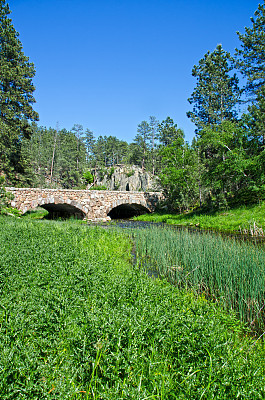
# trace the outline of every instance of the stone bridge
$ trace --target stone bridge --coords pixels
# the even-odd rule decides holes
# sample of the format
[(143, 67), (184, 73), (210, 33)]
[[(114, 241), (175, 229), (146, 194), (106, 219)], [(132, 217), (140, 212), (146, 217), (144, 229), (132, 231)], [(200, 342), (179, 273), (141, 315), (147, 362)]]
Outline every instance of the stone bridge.
[(154, 211), (157, 204), (162, 197), (162, 194), (158, 192), (132, 192), (93, 190), (78, 190), (56, 189), (24, 188), (5, 188), (15, 196), (11, 203), (12, 207), (17, 207), (23, 214), (38, 207), (42, 207), (48, 211), (50, 215), (60, 217), (68, 217), (72, 215), (79, 219), (98, 220), (104, 221), (114, 218), (128, 218), (137, 215)]

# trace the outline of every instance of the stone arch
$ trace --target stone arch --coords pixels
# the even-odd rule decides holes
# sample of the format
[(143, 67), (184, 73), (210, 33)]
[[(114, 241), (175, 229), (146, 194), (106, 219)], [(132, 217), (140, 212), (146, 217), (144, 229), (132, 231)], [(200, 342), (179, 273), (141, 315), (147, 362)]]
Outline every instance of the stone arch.
[[(36, 209), (34, 208), (41, 207), (48, 211), (51, 217), (57, 217), (68, 218), (72, 216), (78, 219), (84, 219), (88, 213), (88, 209), (76, 201), (68, 198), (66, 199), (59, 197), (48, 196), (44, 197), (41, 196), (31, 202), (31, 206), (30, 209)], [(28, 207), (22, 211), (25, 212), (29, 210)]]
[(128, 202), (128, 200), (124, 200), (123, 202), (119, 201), (117, 202), (120, 204), (115, 204), (108, 207), (107, 206), (106, 212), (107, 216), (111, 218), (112, 219), (124, 219), (131, 218), (131, 217), (151, 212), (150, 208), (146, 205), (146, 203), (142, 201), (132, 202)]

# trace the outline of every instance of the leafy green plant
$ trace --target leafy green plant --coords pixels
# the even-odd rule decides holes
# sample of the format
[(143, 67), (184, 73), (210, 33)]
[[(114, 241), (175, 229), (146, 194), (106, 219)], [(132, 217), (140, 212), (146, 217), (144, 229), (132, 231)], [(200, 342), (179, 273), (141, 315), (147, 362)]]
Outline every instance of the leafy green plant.
[(107, 173), (108, 177), (108, 179), (110, 179), (114, 173), (115, 170), (113, 165), (108, 171), (108, 175)]
[(83, 177), (85, 180), (86, 184), (90, 184), (93, 183), (94, 179), (94, 178), (90, 171), (88, 170), (83, 173)]
[(3, 215), (7, 215), (12, 216), (19, 217), (21, 216), (21, 212), (17, 209), (13, 207), (3, 207), (0, 212)]
[(10, 204), (10, 202), (14, 197), (15, 196), (7, 191), (6, 190), (4, 185), (5, 181), (5, 180), (4, 176), (0, 176), (0, 213), (5, 212), (5, 211)]
[(46, 210), (40, 207), (39, 208), (32, 210), (30, 210), (23, 214), (22, 218), (25, 219), (33, 219), (39, 220), (37, 219), (42, 219), (48, 216), (49, 212)]
[(226, 313), (216, 304), (212, 304), (206, 300), (204, 295), (198, 296), (178, 289), (164, 280), (150, 279), (144, 271), (131, 263), (131, 239), (115, 228), (111, 231), (79, 224), (75, 222), (34, 221), (0, 217), (0, 396), (1, 400), (14, 399), (18, 396), (25, 399), (111, 399), (115, 400), (130, 399), (209, 399), (230, 400), (235, 398), (260, 399), (265, 397), (264, 358), (264, 348), (244, 335), (244, 330), (233, 314)]
[(95, 185), (97, 186), (90, 187), (89, 190), (107, 190), (107, 187), (104, 185)]

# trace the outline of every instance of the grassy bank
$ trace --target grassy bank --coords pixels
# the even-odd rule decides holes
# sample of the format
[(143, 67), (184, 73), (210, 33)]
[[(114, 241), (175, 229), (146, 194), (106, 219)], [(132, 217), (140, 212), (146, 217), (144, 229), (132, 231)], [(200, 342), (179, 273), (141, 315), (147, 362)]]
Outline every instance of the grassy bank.
[(128, 399), (137, 400), (158, 399), (162, 400), (189, 399), (265, 399), (265, 376), (264, 347), (243, 334), (242, 328), (233, 314), (227, 314), (219, 306), (207, 302), (203, 296), (197, 298), (192, 294), (179, 290), (165, 281), (149, 279), (141, 269), (131, 267), (131, 242), (123, 233), (96, 228), (92, 228), (69, 221), (65, 222), (17, 220), (13, 218), (0, 218), (0, 399)]
[(135, 219), (145, 221), (160, 222), (179, 225), (183, 226), (200, 227), (200, 228), (226, 232), (240, 232), (250, 234), (254, 233), (258, 235), (265, 235), (265, 201), (261, 205), (245, 206), (225, 211), (221, 211), (213, 213), (198, 212), (194, 212), (179, 214), (147, 214), (136, 217)]
[(219, 303), (228, 310), (233, 309), (241, 320), (247, 323), (258, 336), (265, 330), (265, 312), (264, 308), (265, 302), (265, 250), (263, 246), (258, 247), (251, 243), (240, 242), (234, 239), (203, 233), (194, 232), (190, 233), (185, 230), (173, 230), (168, 227), (160, 228), (155, 226), (151, 228), (135, 230), (134, 235), (136, 246), (137, 256), (146, 268), (156, 270), (161, 275), (178, 287), (189, 289)]

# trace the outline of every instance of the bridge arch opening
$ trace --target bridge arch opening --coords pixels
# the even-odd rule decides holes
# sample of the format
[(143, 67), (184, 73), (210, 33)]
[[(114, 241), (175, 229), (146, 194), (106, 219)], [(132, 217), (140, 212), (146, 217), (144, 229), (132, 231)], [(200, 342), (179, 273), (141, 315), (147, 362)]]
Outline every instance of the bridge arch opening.
[(76, 207), (72, 205), (61, 203), (57, 204), (53, 203), (48, 203), (50, 204), (43, 204), (39, 206), (41, 207), (48, 211), (47, 219), (58, 219), (56, 218), (68, 219), (71, 217), (76, 218), (74, 219), (79, 219), (83, 220), (84, 219), (86, 215), (83, 211)]
[(118, 206), (111, 209), (107, 215), (112, 219), (128, 219), (133, 217), (136, 216), (148, 213), (150, 213), (150, 211), (145, 207), (139, 204), (123, 204)]

